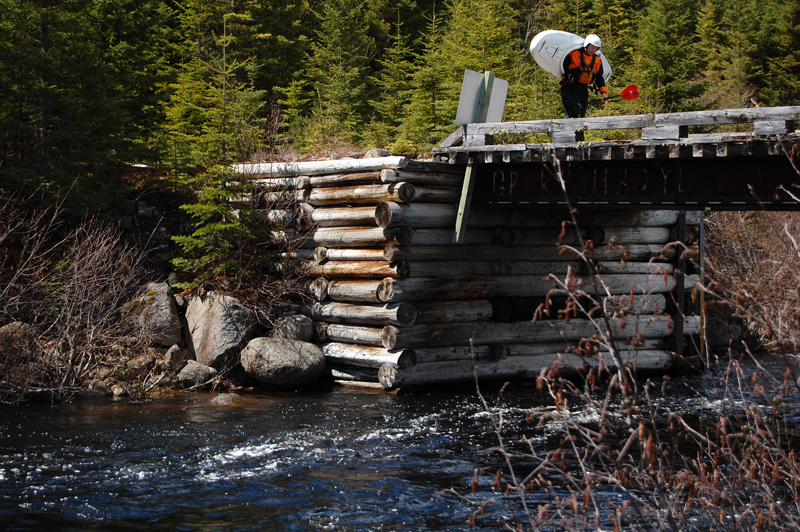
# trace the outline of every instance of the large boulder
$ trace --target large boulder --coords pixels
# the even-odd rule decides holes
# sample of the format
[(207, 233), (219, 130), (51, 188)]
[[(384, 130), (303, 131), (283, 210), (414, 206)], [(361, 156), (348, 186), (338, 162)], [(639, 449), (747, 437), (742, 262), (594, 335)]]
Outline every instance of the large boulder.
[(249, 376), (270, 387), (295, 388), (310, 385), (319, 377), (325, 367), (325, 358), (321, 349), (313, 344), (296, 340), (288, 339), (259, 337), (252, 340), (241, 352), (241, 364)]
[(181, 324), (175, 301), (167, 283), (149, 283), (138, 290), (137, 295), (124, 307), (123, 312), (126, 316), (134, 320), (135, 325), (144, 332), (149, 339), (151, 344), (159, 346), (170, 346), (181, 342)]
[(198, 362), (217, 369), (222, 368), (228, 358), (238, 353), (248, 340), (252, 337), (256, 324), (254, 313), (235, 298), (211, 291), (201, 296), (193, 297), (187, 308), (186, 317), (192, 349)]

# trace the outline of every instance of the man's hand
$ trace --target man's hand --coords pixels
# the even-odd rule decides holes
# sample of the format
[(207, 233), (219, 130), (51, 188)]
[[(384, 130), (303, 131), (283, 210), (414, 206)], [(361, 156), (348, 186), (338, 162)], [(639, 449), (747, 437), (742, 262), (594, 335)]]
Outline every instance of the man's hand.
[(605, 91), (601, 93), (602, 99), (602, 103), (606, 103), (608, 98), (608, 92)]

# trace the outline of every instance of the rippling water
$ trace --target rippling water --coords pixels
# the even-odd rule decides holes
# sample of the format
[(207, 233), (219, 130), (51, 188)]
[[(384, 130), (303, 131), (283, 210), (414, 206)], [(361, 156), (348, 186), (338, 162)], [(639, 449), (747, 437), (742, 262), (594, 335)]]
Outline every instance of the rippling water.
[[(470, 509), (439, 493), (443, 489), (468, 486), (477, 463), (487, 463), (487, 450), (494, 444), (486, 418), (474, 393), (396, 395), (360, 392), (345, 388), (329, 393), (305, 395), (250, 395), (234, 406), (213, 406), (211, 395), (189, 394), (179, 399), (141, 403), (86, 400), (67, 405), (7, 410), (0, 419), (0, 526), (6, 530), (74, 529), (105, 530), (171, 529), (180, 530), (465, 530)], [(521, 390), (515, 398), (524, 402), (530, 393)]]
[[(144, 402), (85, 400), (65, 405), (10, 408), (0, 411), (0, 527), (4, 530), (253, 530), (422, 531), (495, 530), (512, 509), (503, 510), (471, 527), (466, 524), (472, 509), (454, 497), (441, 492), (451, 487), (467, 494), (476, 467), (491, 472), (501, 466), (489, 420), (476, 394), (470, 391), (395, 395), (338, 387), (331, 392), (310, 394), (250, 394), (230, 407), (212, 404), (213, 394), (190, 393), (175, 399)], [(555, 433), (531, 434), (524, 422), (525, 412), (543, 401), (533, 387), (518, 386), (503, 394), (503, 410), (511, 440), (525, 431), (543, 453), (553, 448)], [(705, 377), (690, 384), (695, 391), (707, 385), (711, 393), (674, 396), (684, 413), (698, 415), (716, 409), (712, 378)]]

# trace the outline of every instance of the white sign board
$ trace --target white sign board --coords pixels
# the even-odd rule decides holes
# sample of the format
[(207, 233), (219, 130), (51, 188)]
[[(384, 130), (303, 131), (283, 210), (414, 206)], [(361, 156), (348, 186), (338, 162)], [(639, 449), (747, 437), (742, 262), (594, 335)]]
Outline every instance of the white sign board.
[[(460, 126), (476, 122), (480, 108), (483, 103), (485, 75), (471, 70), (465, 70), (464, 78), (455, 123)], [(508, 89), (508, 81), (494, 77), (489, 100), (486, 118), (484, 122), (501, 122)]]

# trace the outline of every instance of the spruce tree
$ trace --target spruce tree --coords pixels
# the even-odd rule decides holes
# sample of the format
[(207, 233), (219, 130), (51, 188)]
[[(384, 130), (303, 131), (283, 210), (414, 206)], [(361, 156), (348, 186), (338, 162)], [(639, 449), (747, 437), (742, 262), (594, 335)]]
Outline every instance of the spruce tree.
[[(191, 287), (216, 283), (219, 279), (243, 283), (259, 273), (262, 263), (258, 249), (252, 207), (244, 199), (244, 194), (249, 192), (248, 184), (231, 171), (230, 163), (245, 160), (260, 147), (263, 120), (258, 113), (263, 102), (263, 93), (253, 88), (248, 67), (251, 61), (242, 59), (237, 50), (238, 38), (253, 29), (248, 13), (206, 11), (199, 1), (184, 22), (193, 37), (191, 49), (196, 53), (185, 63), (175, 84), (167, 113), (167, 152), (164, 157), (172, 163), (178, 184), (197, 192), (197, 200), (181, 207), (194, 218), (195, 228), (192, 234), (173, 237), (183, 251), (183, 255), (172, 261), (177, 268), (194, 276), (185, 286)], [(214, 8), (224, 7), (225, 2), (219, 2)]]
[(698, 6), (697, 0), (651, 0), (640, 25), (640, 33), (643, 41), (640, 51), (643, 70), (642, 75), (643, 82), (640, 93), (653, 111), (670, 112), (696, 109), (699, 105), (695, 99), (705, 90), (700, 75), (702, 66), (700, 50), (696, 43), (696, 23), (695, 16)]

